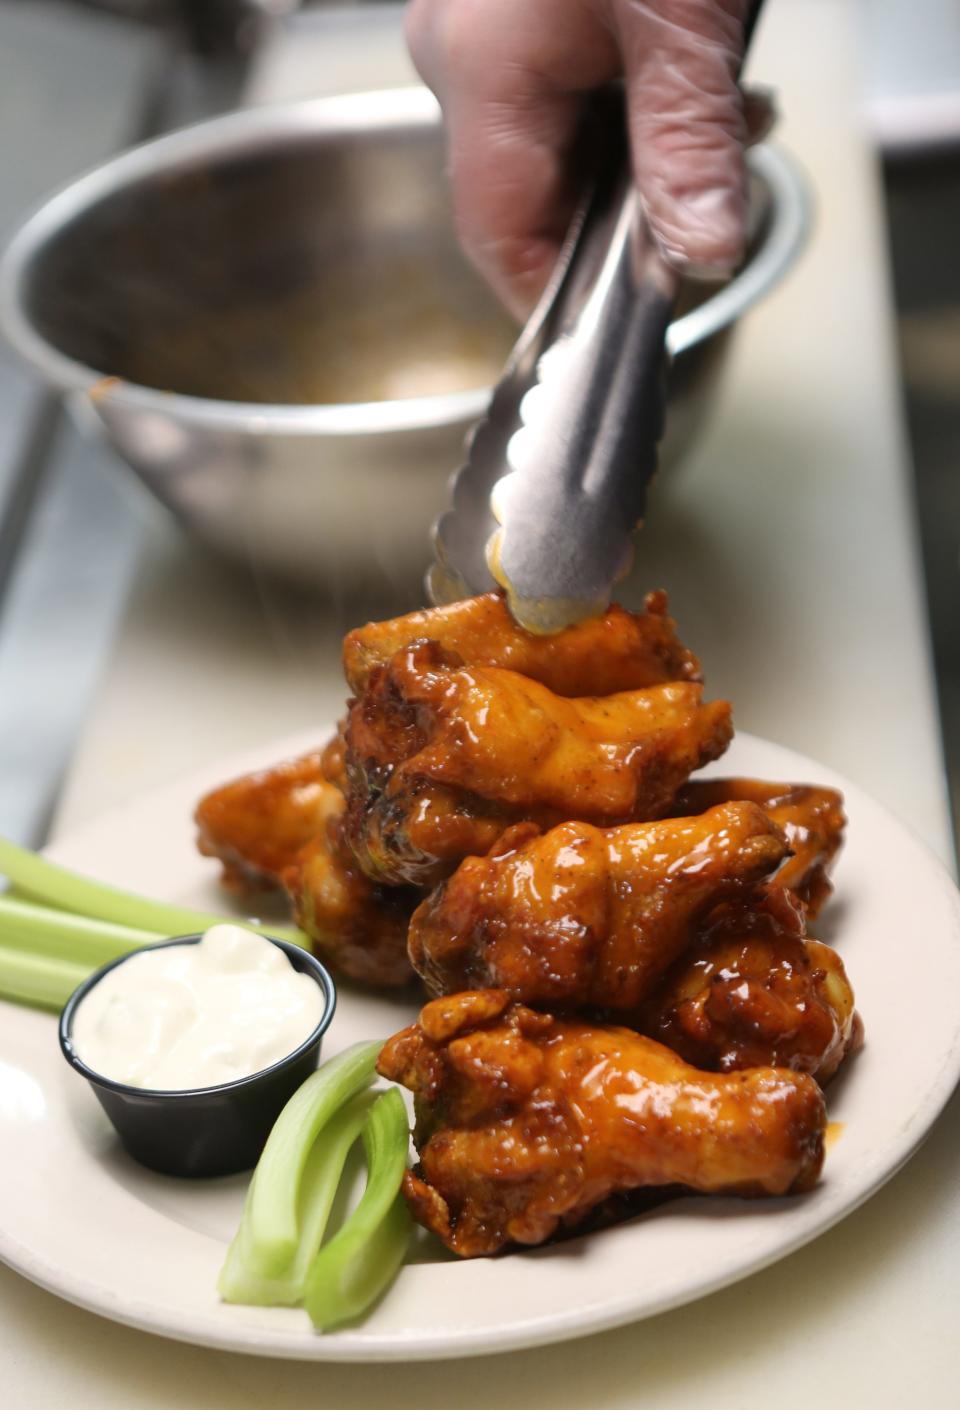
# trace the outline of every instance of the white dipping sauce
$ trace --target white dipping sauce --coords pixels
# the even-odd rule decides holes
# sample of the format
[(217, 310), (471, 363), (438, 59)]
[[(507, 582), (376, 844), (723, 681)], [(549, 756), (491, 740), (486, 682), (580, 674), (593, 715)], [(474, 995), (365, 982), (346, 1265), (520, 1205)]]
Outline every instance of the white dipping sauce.
[(171, 946), (132, 955), (108, 973), (79, 1004), (73, 1020), (72, 1039), (76, 1054), (94, 1071), (126, 1085), (155, 1090), (184, 1090), (228, 1083), (268, 1068), (300, 1046), (319, 1023), (325, 1008), (325, 996), (313, 976), (296, 972), (281, 948), (249, 929), (226, 923), (212, 926), (198, 943)]

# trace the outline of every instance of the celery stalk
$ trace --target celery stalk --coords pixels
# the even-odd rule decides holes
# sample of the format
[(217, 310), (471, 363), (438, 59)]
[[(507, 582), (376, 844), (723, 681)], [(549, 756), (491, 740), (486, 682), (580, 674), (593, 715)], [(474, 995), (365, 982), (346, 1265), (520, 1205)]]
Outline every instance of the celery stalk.
[[(349, 1258), (343, 1244), (335, 1250), (342, 1261), (338, 1270), (332, 1270), (327, 1249), (323, 1249), (315, 1262), (324, 1270), (309, 1287), (304, 1304), (317, 1331), (327, 1331), (346, 1323), (356, 1321), (386, 1290), (398, 1272), (408, 1249), (412, 1228), (412, 1220), (403, 1194), (398, 1191), (381, 1220), (363, 1241), (350, 1251)], [(334, 1249), (334, 1239), (327, 1248)]]
[[(16, 890), (35, 900), (76, 914), (169, 936), (202, 931), (227, 917), (147, 899), (76, 874), (0, 836), (0, 876), (6, 876)], [(308, 938), (300, 930), (244, 919), (242, 923), (310, 949)]]
[(109, 960), (153, 941), (156, 937), (149, 932), (132, 930), (38, 906), (0, 894), (0, 998), (45, 1008), (60, 1009), (74, 990), (93, 970)]
[(321, 1067), (298, 1090), (284, 1108), (271, 1131), (256, 1169), (247, 1211), (248, 1236), (244, 1250), (249, 1269), (260, 1277), (273, 1278), (290, 1269), (299, 1241), (298, 1198), (304, 1166), (319, 1132), (339, 1108), (371, 1081), (382, 1044), (381, 1040), (353, 1045)]
[(335, 1236), (319, 1252), (308, 1275), (304, 1303), (314, 1325), (320, 1331), (354, 1320), (383, 1292), (398, 1270), (409, 1240), (411, 1219), (399, 1190), (406, 1164), (409, 1136), (406, 1108), (396, 1088), (382, 1094), (372, 1109), (362, 1132), (368, 1163), (367, 1185), (359, 1204)]
[(0, 998), (47, 1009), (59, 1010), (90, 971), (88, 967), (68, 963), (61, 959), (17, 949), (0, 948)]
[(371, 1104), (370, 1093), (362, 1093), (335, 1114), (316, 1141), (304, 1167), (298, 1204), (299, 1241), (293, 1259), (285, 1272), (272, 1278), (260, 1276), (250, 1268), (247, 1250), (250, 1238), (249, 1213), (253, 1189), (251, 1185), (240, 1226), (230, 1246), (218, 1282), (219, 1295), (227, 1302), (261, 1306), (293, 1306), (302, 1301), (307, 1273), (322, 1240), (346, 1159), (366, 1120)]
[(37, 905), (0, 893), (0, 945), (6, 948), (23, 949), (60, 959), (85, 968), (89, 972), (110, 960), (156, 941), (156, 934), (148, 930), (137, 930)]

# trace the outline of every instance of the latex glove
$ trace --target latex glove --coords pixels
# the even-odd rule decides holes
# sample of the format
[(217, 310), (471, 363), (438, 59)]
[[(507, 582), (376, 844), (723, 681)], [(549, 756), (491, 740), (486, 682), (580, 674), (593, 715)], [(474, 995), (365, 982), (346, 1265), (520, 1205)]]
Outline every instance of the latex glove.
[(741, 261), (745, 239), (747, 188), (743, 151), (749, 137), (770, 124), (765, 101), (745, 101), (736, 81), (743, 45), (743, 20), (749, 0), (429, 0), (414, 0), (407, 11), (407, 35), (414, 62), (444, 108), (456, 223), (464, 249), (509, 307), (520, 316), (528, 312), (547, 279), (573, 207), (575, 195), (569, 157), (587, 93), (621, 75), (625, 78), (634, 173), (653, 232), (672, 265), (695, 276), (722, 277)]

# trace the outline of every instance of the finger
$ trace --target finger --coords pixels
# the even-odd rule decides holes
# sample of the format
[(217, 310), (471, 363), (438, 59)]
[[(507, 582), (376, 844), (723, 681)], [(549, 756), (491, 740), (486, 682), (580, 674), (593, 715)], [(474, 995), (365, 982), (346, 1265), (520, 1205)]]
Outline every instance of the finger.
[(444, 80), (445, 68), (442, 44), (443, 24), (443, 11), (439, 0), (410, 0), (404, 15), (404, 27), (407, 46), (415, 67), (421, 78), (432, 90), (442, 105), (446, 86)]
[(747, 186), (743, 152), (747, 131), (737, 76), (742, 50), (745, 0), (614, 0), (613, 10), (624, 58), (633, 162), (636, 178), (652, 229), (668, 260), (684, 272), (710, 277), (729, 273), (743, 257), (746, 234)]
[(581, 115), (583, 95), (618, 72), (619, 58), (613, 35), (590, 0), (528, 0), (522, 7), (513, 0), (484, 0), (481, 19), (478, 6), (468, 0), (417, 0), (408, 13), (408, 38), (417, 68), (439, 97), (444, 110), (455, 221), (465, 251), (516, 315), (525, 316), (546, 283), (573, 208), (574, 193), (569, 158)]
[(568, 149), (578, 123), (579, 101), (568, 95), (539, 95), (536, 102), (525, 107), (508, 102), (493, 102), (481, 93), (463, 92), (449, 109), (448, 151), (455, 220), (460, 240), (467, 254), (508, 307), (521, 319), (528, 313), (548, 279), (574, 206), (568, 161)]

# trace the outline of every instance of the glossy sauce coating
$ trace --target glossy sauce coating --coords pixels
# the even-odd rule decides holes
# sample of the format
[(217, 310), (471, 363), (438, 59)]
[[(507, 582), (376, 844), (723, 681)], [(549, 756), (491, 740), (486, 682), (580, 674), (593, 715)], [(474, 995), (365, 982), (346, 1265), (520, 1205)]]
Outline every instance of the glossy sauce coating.
[(509, 613), (503, 594), (496, 592), (382, 622), (370, 623), (347, 634), (343, 648), (344, 671), (351, 690), (358, 695), (367, 687), (372, 672), (418, 640), (431, 640), (469, 665), (489, 665), (510, 669), (541, 683), (556, 694), (566, 696), (606, 695), (676, 680), (700, 681), (700, 668), (695, 656), (677, 639), (675, 623), (667, 614), (667, 595), (660, 591), (647, 594), (644, 613), (631, 613), (614, 603), (602, 614), (547, 637), (531, 635), (518, 626)]
[(600, 698), (566, 699), (527, 678), (500, 668), (464, 666), (426, 641), (403, 651), (372, 675), (367, 691), (351, 706), (345, 732), (349, 786), (345, 835), (363, 871), (380, 882), (431, 884), (450, 872), (464, 856), (485, 853), (510, 823), (530, 820), (545, 826), (572, 819), (607, 825), (653, 817), (663, 810), (691, 771), (724, 752), (733, 731), (727, 702), (702, 703), (700, 685), (676, 682)]
[(635, 1019), (639, 1027), (698, 1066), (725, 1072), (767, 1063), (813, 1074), (822, 1084), (832, 1077), (845, 1056), (862, 1043), (862, 1027), (854, 1008), (854, 996), (839, 955), (824, 944), (806, 937), (802, 910), (780, 886), (779, 882), (750, 905), (735, 901), (721, 908), (695, 945), (671, 969)]
[(785, 863), (777, 879), (779, 885), (791, 891), (803, 904), (809, 918), (815, 918), (833, 891), (828, 872), (842, 843), (846, 821), (842, 795), (834, 789), (822, 786), (770, 782), (754, 779), (732, 778), (724, 779), (692, 780), (681, 789), (670, 810), (678, 815), (699, 812), (727, 801), (748, 800), (761, 806), (785, 833), (792, 855)]
[(410, 916), (423, 894), (408, 887), (386, 888), (375, 885), (362, 873), (340, 837), (340, 817), (335, 815), (284, 872), (284, 883), (293, 902), (296, 923), (310, 938), (316, 953), (338, 973), (373, 987), (397, 987), (408, 983), (415, 977), (407, 955), (407, 930)]
[(821, 1091), (810, 1077), (768, 1067), (728, 1075), (697, 1072), (664, 1046), (627, 1030), (560, 1021), (513, 1003), (504, 992), (487, 990), (435, 1000), (422, 1011), (419, 1022), (386, 1042), (378, 1070), (414, 1091), (417, 1113), (415, 1140), (421, 1163), (405, 1177), (405, 1193), (416, 1218), (462, 1257), (489, 1254), (511, 1244), (537, 1244), (621, 1190), (677, 1184), (706, 1193), (777, 1195), (810, 1189), (821, 1168), (826, 1115)]
[(241, 777), (206, 794), (198, 804), (194, 815), (198, 828), (198, 848), (203, 855), (219, 858), (223, 865), (222, 883), (230, 890), (241, 891), (281, 887), (283, 871), (293, 862), (299, 850), (323, 828), (328, 818), (342, 811), (342, 795), (325, 773), (325, 750), (318, 750)]
[(782, 833), (760, 808), (747, 802), (722, 805), (696, 818), (668, 820), (601, 830), (584, 823), (563, 823), (542, 836), (525, 824), (508, 831), (487, 858), (469, 858), (419, 906), (410, 923), (410, 959), (431, 993), (452, 993), (462, 989), (501, 988), (526, 1003), (556, 1009), (602, 1008), (629, 1014), (648, 994), (665, 969), (694, 942), (701, 919), (712, 908), (772, 874), (788, 852)]
[(236, 893), (283, 886), (291, 898), (297, 925), (309, 936), (317, 953), (339, 974), (376, 987), (393, 987), (409, 983), (414, 976), (405, 951), (408, 920), (421, 895), (404, 887), (387, 891), (366, 879), (340, 838), (345, 801), (337, 781), (345, 782), (342, 734), (338, 733), (324, 749), (242, 777), (206, 795), (196, 808), (200, 852), (222, 860), (224, 885)]

